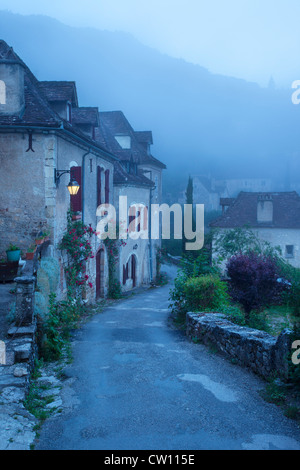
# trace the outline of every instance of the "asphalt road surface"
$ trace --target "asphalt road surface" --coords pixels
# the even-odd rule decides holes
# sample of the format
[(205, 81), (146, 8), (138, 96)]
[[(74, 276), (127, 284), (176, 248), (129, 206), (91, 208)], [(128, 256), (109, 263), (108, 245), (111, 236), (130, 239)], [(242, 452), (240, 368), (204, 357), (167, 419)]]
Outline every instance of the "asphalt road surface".
[(242, 450), (300, 450), (300, 431), (296, 423), (285, 417), (279, 408), (264, 401), (258, 393), (266, 384), (252, 373), (209, 351), (205, 346), (189, 342), (183, 334), (168, 325), (169, 285), (161, 288), (151, 289), (120, 301), (95, 317), (75, 334), (73, 346), (74, 361), (65, 371), (69, 379), (63, 391), (64, 412), (60, 415), (45, 421), (35, 450)]

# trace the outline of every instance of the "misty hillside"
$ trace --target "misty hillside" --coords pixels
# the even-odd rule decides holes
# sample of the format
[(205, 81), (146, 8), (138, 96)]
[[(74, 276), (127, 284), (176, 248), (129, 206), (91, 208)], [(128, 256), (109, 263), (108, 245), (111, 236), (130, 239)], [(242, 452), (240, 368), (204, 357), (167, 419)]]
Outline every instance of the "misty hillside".
[(0, 37), (13, 47), (40, 80), (74, 80), (77, 84), (80, 106), (98, 106), (101, 111), (122, 110), (136, 130), (152, 130), (154, 138), (153, 154), (168, 165), (168, 182), (177, 181), (177, 175), (184, 176), (190, 172), (200, 174), (210, 172), (217, 176), (286, 176), (287, 161), (290, 160), (292, 173), (298, 181), (300, 137), (300, 108), (291, 103), (291, 90), (281, 91), (261, 88), (256, 84), (237, 79), (212, 74), (204, 68), (171, 58), (141, 44), (128, 34), (67, 27), (55, 20), (40, 16), (22, 16), (0, 11)]

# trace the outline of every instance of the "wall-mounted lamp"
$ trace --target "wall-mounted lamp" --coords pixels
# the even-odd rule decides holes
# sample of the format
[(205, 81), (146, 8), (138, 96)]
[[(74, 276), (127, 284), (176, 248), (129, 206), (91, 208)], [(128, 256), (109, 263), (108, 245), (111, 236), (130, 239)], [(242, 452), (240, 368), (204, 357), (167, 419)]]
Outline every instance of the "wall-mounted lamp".
[(78, 191), (79, 191), (80, 187), (79, 183), (76, 181), (75, 180), (71, 174), (71, 170), (56, 170), (55, 168), (54, 173), (54, 178), (56, 186), (57, 187), (58, 187), (60, 179), (62, 175), (67, 173), (70, 174), (70, 181), (67, 187), (71, 196), (77, 195)]

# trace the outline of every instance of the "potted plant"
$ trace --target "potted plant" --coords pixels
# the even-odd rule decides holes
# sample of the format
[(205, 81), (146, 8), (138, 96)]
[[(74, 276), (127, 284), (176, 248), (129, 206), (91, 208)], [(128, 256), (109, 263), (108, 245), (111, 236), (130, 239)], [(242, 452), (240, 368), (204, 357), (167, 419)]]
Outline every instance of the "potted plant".
[(31, 245), (33, 246), (29, 247), (26, 253), (26, 260), (32, 260), (34, 257), (36, 251), (36, 247), (35, 245)]
[(35, 240), (36, 245), (42, 245), (44, 242), (44, 235), (42, 234), (40, 234)]
[(50, 237), (50, 232), (48, 231), (44, 232), (43, 231), (44, 241), (45, 242), (49, 241)]
[(10, 244), (6, 252), (7, 256), (7, 261), (10, 262), (14, 262), (19, 261), (21, 255), (21, 251), (20, 248), (12, 244)]

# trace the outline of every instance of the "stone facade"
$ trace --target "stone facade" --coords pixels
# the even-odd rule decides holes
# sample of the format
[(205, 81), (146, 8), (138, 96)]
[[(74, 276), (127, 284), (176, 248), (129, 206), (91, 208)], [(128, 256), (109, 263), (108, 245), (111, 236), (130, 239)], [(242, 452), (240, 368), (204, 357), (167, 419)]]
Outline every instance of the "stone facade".
[[(4, 257), (9, 244), (17, 245), (25, 252), (41, 232), (50, 231), (50, 241), (43, 255), (57, 258), (61, 266), (57, 294), (63, 296), (66, 290), (64, 271), (65, 258), (57, 248), (67, 227), (67, 214), (70, 208), (77, 212), (82, 222), (96, 230), (99, 219), (97, 212), (98, 204), (115, 204), (115, 198), (122, 194), (128, 195), (129, 204), (137, 203), (149, 206), (151, 193), (155, 193), (155, 200), (161, 201), (162, 170), (166, 167), (151, 155), (152, 132), (135, 132), (121, 112), (99, 113), (98, 108), (79, 108), (75, 82), (39, 82), (27, 66), (4, 41), (0, 41), (0, 163), (1, 173), (0, 196), (0, 257)], [(93, 237), (92, 244), (94, 256), (87, 263), (86, 272), (93, 287), (87, 291), (87, 301), (93, 301), (99, 297), (106, 297), (108, 290), (108, 258), (105, 244), (97, 237)], [(151, 281), (151, 272), (155, 270), (155, 260), (149, 269), (150, 252), (149, 241), (139, 240), (134, 244), (129, 240), (127, 248), (120, 251), (119, 282), (123, 281), (123, 267), (131, 256), (135, 259), (136, 273), (134, 285), (127, 283), (124, 290)], [(80, 192), (75, 199), (70, 196), (66, 186), (74, 174), (79, 178)], [(153, 260), (158, 245), (153, 246)], [(57, 179), (57, 171), (65, 172)]]
[(214, 313), (193, 313), (189, 312), (187, 315), (187, 327), (186, 331), (187, 335), (190, 339), (197, 340), (207, 345), (216, 347), (222, 353), (240, 365), (247, 367), (257, 374), (266, 379), (271, 378), (275, 372), (285, 381), (288, 377), (288, 357), (290, 357), (292, 352), (291, 347), (290, 330), (283, 330), (279, 337), (274, 337), (265, 332), (249, 328), (236, 325), (226, 319), (225, 315)]

